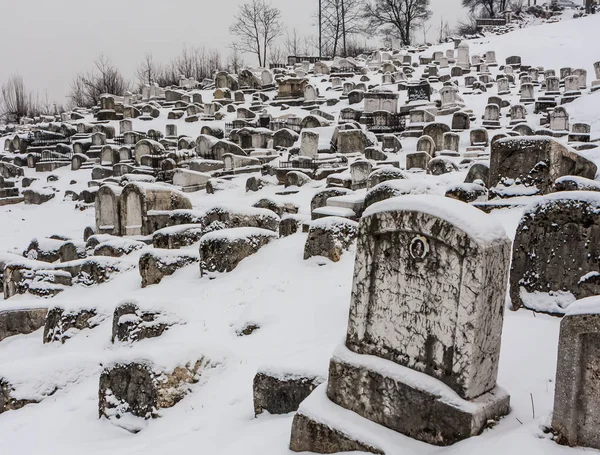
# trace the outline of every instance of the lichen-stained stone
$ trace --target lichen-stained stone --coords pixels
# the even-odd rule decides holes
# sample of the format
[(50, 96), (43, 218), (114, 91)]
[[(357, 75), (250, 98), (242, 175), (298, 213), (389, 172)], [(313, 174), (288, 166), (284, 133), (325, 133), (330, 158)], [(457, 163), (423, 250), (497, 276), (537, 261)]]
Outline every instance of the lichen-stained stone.
[(590, 447), (600, 449), (600, 433), (598, 429), (600, 425), (600, 301), (598, 297), (592, 297), (575, 302), (561, 322), (556, 377), (554, 408), (552, 422), (552, 430), (557, 436), (557, 443), (573, 446)]
[(48, 311), (44, 328), (43, 343), (58, 342), (64, 343), (76, 333), (82, 330), (96, 327), (102, 320), (102, 316), (99, 316), (96, 309), (92, 308), (86, 309), (68, 310), (58, 307), (54, 307)]
[(510, 297), (514, 308), (525, 307), (536, 311), (559, 314), (564, 314), (568, 306), (578, 299), (600, 294), (600, 193), (591, 191), (569, 191), (548, 195), (528, 208), (522, 216), (515, 236), (510, 277)]

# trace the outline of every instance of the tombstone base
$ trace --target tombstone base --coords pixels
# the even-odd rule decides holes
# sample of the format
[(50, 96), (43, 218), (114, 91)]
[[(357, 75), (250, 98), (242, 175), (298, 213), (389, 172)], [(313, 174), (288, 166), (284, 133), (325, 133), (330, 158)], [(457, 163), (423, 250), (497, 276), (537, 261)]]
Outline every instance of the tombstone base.
[(334, 354), (330, 366), (327, 394), (330, 400), (341, 407), (352, 411), (371, 421), (412, 438), (436, 445), (445, 446), (479, 434), (488, 426), (490, 420), (495, 420), (509, 413), (510, 397), (503, 389), (497, 388), (472, 400), (465, 400), (440, 381), (427, 375), (399, 365), (393, 362), (367, 355), (356, 354), (344, 346), (340, 346)]

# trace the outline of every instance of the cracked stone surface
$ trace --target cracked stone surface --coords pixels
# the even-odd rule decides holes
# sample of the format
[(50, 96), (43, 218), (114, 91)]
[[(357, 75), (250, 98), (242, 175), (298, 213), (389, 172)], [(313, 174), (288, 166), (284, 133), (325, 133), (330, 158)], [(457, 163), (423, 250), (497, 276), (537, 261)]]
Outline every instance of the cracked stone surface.
[(504, 300), (510, 255), (510, 240), (482, 246), (448, 222), (428, 214), (415, 212), (382, 212), (363, 219), (360, 224), (347, 341), (348, 348), (357, 353), (375, 355), (437, 378), (457, 392), (462, 398), (471, 399), (493, 389), (496, 383), (503, 317)]

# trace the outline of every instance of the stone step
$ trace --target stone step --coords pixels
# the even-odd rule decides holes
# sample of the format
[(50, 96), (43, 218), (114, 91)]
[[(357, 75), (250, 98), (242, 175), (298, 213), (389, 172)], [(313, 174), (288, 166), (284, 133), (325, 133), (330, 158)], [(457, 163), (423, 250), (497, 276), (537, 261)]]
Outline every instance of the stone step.
[(329, 216), (335, 216), (349, 219), (355, 221), (358, 219), (356, 212), (349, 208), (330, 206), (326, 206), (313, 210), (312, 215), (313, 220)]
[(348, 194), (350, 195), (337, 196), (327, 199), (327, 207), (337, 207), (342, 208), (349, 209), (353, 211), (357, 214), (361, 214), (364, 209), (365, 198), (364, 194)]
[(24, 197), (20, 196), (16, 197), (12, 197), (0, 198), (0, 206), (10, 205), (17, 204), (23, 202), (24, 202)]
[(347, 451), (355, 451), (377, 453), (388, 455), (405, 454), (412, 449), (423, 447), (422, 443), (370, 421), (353, 412), (343, 408), (330, 401), (326, 394), (327, 382), (315, 389), (301, 404), (298, 413), (294, 416), (290, 446), (291, 451), (300, 452), (328, 453), (327, 448), (342, 448)]
[(0, 198), (5, 198), (18, 197), (19, 195), (19, 189), (17, 188), (2, 188), (4, 189), (0, 189)]

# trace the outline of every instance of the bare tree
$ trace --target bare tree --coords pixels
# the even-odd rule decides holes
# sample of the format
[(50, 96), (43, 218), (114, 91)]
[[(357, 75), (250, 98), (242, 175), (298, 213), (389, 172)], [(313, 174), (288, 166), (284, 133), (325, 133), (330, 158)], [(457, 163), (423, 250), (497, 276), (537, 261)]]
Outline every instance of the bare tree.
[(479, 13), (486, 17), (495, 18), (499, 14), (506, 10), (509, 4), (509, 0), (461, 0), (464, 7), (469, 9), (472, 13)]
[(441, 43), (447, 38), (450, 33), (450, 29), (448, 21), (444, 21), (443, 16), (440, 20), (440, 25), (439, 23), (438, 29), (439, 37), (438, 42)]
[(363, 10), (363, 16), (367, 23), (367, 30), (373, 30), (383, 34), (391, 33), (399, 37), (403, 45), (410, 45), (413, 31), (431, 17), (430, 0), (369, 0), (366, 4)]
[(107, 57), (101, 55), (95, 60), (93, 69), (86, 73), (80, 73), (74, 79), (71, 85), (71, 91), (68, 97), (73, 105), (77, 106), (90, 107), (95, 105), (99, 102), (101, 95), (105, 94), (122, 95), (128, 88), (128, 84), (122, 74), (112, 63)]
[(284, 50), (279, 46), (271, 46), (269, 50), (269, 58), (268, 62), (271, 64), (282, 64), (286, 62), (286, 58)]
[(352, 36), (356, 35), (362, 32), (362, 0), (322, 0), (322, 23), (323, 43), (324, 51), (332, 57), (339, 55), (348, 56), (348, 42)]
[(146, 53), (143, 60), (138, 67), (136, 71), (136, 74), (140, 84), (142, 85), (151, 84), (157, 82), (159, 77), (162, 70), (160, 64), (154, 60), (152, 53)]
[(233, 49), (228, 59), (228, 72), (235, 74), (239, 73), (242, 68), (243, 70), (244, 64), (243, 57), (237, 49)]
[(237, 37), (237, 41), (232, 44), (233, 48), (241, 52), (247, 52), (257, 55), (259, 66), (265, 66), (267, 59), (268, 49), (273, 43), (283, 32), (283, 26), (281, 20), (281, 14), (280, 10), (270, 5), (264, 0), (252, 0), (251, 2), (239, 6), (238, 12), (234, 17), (234, 22), (230, 27), (230, 32)]
[(9, 78), (7, 82), (3, 83), (1, 89), (1, 97), (0, 104), (3, 117), (12, 117), (12, 120), (17, 120), (29, 114), (29, 98), (26, 92), (23, 79), (20, 75), (16, 74)]
[(286, 50), (289, 56), (297, 56), (300, 54), (301, 38), (295, 27), (290, 34), (289, 30), (286, 32), (285, 43)]

